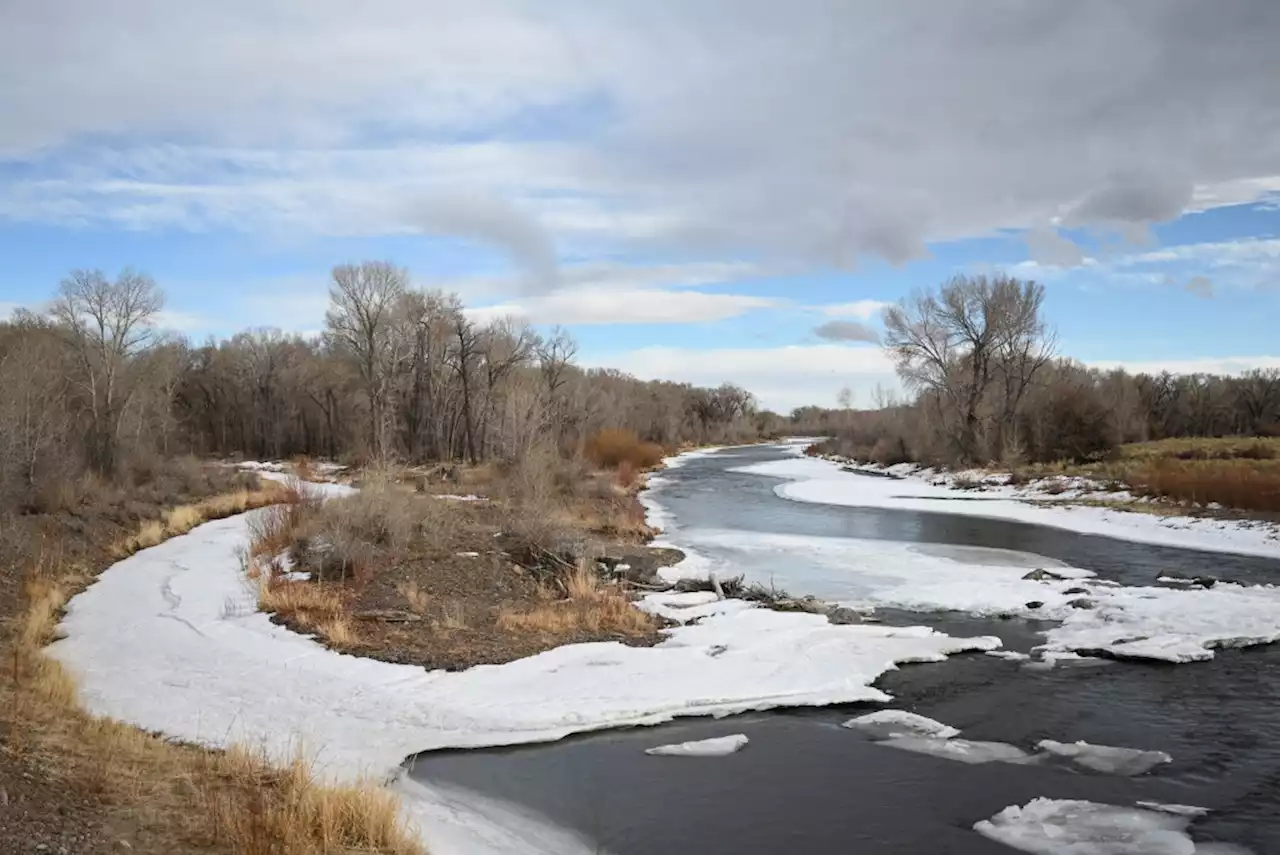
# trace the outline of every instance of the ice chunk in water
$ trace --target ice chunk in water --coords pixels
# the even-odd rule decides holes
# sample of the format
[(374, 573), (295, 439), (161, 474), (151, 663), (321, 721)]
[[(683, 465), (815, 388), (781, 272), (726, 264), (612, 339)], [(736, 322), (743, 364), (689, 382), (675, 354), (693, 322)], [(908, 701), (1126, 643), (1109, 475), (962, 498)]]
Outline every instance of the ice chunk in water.
[(659, 746), (648, 749), (644, 753), (651, 755), (699, 757), (723, 756), (737, 752), (749, 742), (748, 737), (742, 733), (733, 735)]
[(904, 736), (895, 737), (879, 742), (878, 744), (918, 753), (931, 754), (949, 759), (972, 764), (979, 764), (997, 761), (1015, 763), (1034, 762), (1034, 758), (1015, 746), (1005, 743), (976, 741), (954, 738), (920, 737)]
[(1169, 763), (1173, 760), (1166, 752), (1096, 745), (1080, 741), (1073, 743), (1063, 743), (1045, 739), (1037, 743), (1040, 749), (1053, 755), (1067, 759), (1080, 766), (1103, 773), (1130, 776), (1141, 775), (1160, 765)]
[(860, 730), (877, 739), (906, 736), (927, 737), (946, 739), (959, 735), (960, 730), (924, 716), (900, 710), (879, 710), (843, 722), (842, 727)]
[(973, 829), (996, 841), (1034, 855), (1227, 855), (1246, 851), (1227, 844), (1197, 844), (1184, 832), (1191, 818), (1170, 813), (1109, 805), (1085, 801), (1038, 798), (1023, 806), (1009, 806), (989, 820), (978, 821)]
[(1169, 804), (1152, 801), (1139, 801), (1135, 803), (1140, 807), (1162, 812), (1189, 817), (1197, 817), (1207, 815), (1210, 811), (1206, 808), (1196, 806), (1176, 804)]

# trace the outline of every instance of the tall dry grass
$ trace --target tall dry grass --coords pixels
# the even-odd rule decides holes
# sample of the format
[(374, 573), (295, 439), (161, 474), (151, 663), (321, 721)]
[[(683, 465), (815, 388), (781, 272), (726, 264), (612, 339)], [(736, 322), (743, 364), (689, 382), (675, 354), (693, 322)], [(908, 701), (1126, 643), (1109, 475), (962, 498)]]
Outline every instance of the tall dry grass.
[[(237, 747), (222, 753), (177, 745), (118, 722), (91, 716), (78, 706), (75, 683), (61, 664), (43, 654), (69, 596), (91, 580), (88, 572), (63, 566), (56, 541), (40, 551), (24, 574), (22, 611), (5, 638), (11, 678), (0, 683), (0, 716), (6, 717), (7, 751), (32, 755), (41, 764), (56, 767), (127, 812), (137, 826), (159, 825), (187, 845), (228, 849), (240, 855), (326, 855), (343, 852), (425, 855), (411, 831), (402, 824), (394, 795), (373, 783), (342, 787), (324, 786), (313, 777), (307, 760), (301, 753), (280, 768), (262, 753)], [(234, 493), (170, 511), (158, 525), (161, 539), (188, 531), (199, 523), (259, 506), (280, 494), (272, 490)], [(157, 526), (146, 524), (117, 548), (130, 554), (157, 537)]]
[(1121, 477), (1134, 493), (1186, 504), (1203, 506), (1214, 503), (1233, 509), (1271, 513), (1280, 512), (1280, 463), (1266, 462), (1271, 465), (1261, 465), (1256, 460), (1195, 460), (1189, 461), (1160, 459), (1152, 463), (1127, 467)]
[(636, 608), (626, 590), (616, 583), (606, 583), (582, 560), (576, 566), (559, 574), (552, 585), (543, 586), (542, 603), (529, 609), (501, 608), (497, 620), (498, 626), (506, 630), (561, 636), (583, 633), (610, 632), (628, 636), (644, 636), (656, 631), (658, 624), (654, 617)]

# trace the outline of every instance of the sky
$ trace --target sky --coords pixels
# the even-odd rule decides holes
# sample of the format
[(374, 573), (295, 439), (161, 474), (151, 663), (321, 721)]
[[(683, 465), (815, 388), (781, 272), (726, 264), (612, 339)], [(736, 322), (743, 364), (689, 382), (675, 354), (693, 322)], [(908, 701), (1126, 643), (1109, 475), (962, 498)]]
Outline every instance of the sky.
[(1229, 372), (1280, 365), (1280, 128), (1280, 5), (1269, 0), (1083, 0), (1071, 3), (1000, 0), (865, 2), (848, 0), (365, 0), (162, 1), (0, 0), (0, 311), (45, 304), (71, 269), (133, 267), (151, 274), (168, 296), (161, 324), (198, 341), (261, 326), (308, 334), (322, 329), (331, 267), (370, 258), (406, 266), (416, 286), (457, 291), (479, 320), (511, 313), (574, 334), (582, 364), (701, 384), (740, 383), (772, 409), (834, 404), (841, 387), (853, 390), (855, 406), (872, 406), (876, 388), (896, 388), (891, 362), (878, 344), (882, 307), (958, 274), (1005, 273), (1043, 283), (1061, 354), (1101, 367)]

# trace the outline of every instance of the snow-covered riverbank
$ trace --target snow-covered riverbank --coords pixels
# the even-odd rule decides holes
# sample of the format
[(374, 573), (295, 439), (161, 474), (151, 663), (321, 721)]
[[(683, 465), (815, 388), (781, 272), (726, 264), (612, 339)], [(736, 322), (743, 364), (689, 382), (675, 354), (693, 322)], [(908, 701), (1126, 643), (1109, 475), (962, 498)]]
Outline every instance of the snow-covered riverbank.
[(952, 486), (955, 477), (943, 478), (928, 470), (916, 470), (911, 467), (861, 467), (865, 472), (894, 477), (883, 477), (846, 471), (844, 463), (798, 456), (801, 447), (796, 444), (797, 457), (745, 467), (741, 471), (788, 480), (776, 490), (780, 496), (795, 501), (846, 506), (920, 511), (1019, 521), (1119, 539), (1183, 548), (1280, 558), (1280, 529), (1264, 522), (1169, 515), (1161, 515), (1066, 503), (1062, 500), (1082, 497), (1082, 488), (1057, 494), (991, 482), (977, 492)]
[[(997, 649), (998, 638), (957, 639), (921, 627), (835, 626), (816, 614), (784, 614), (756, 608), (723, 609), (695, 624), (672, 629), (663, 643), (650, 649), (613, 643), (573, 644), (515, 662), (447, 674), (342, 655), (274, 623), (256, 609), (255, 591), (242, 574), (240, 557), (248, 542), (248, 514), (207, 524), (117, 563), (70, 603), (60, 629), (63, 638), (48, 649), (75, 677), (86, 709), (182, 740), (218, 748), (240, 743), (260, 746), (281, 762), (301, 751), (314, 759), (317, 771), (330, 780), (389, 779), (407, 756), (429, 749), (505, 745), (558, 739), (572, 733), (618, 726), (656, 724), (678, 716), (719, 715), (777, 707), (888, 700), (871, 682), (900, 663), (938, 661), (955, 652)], [(416, 799), (408, 805), (436, 853), (510, 851), (485, 847), (494, 830), (480, 819), (415, 789)]]

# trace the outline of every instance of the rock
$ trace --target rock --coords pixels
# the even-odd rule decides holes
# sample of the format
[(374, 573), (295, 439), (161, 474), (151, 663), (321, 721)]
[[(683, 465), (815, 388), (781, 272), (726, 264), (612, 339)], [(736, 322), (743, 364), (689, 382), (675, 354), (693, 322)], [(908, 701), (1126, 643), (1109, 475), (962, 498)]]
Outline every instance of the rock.
[(1024, 575), (1022, 579), (1032, 581), (1061, 581), (1065, 579), (1063, 576), (1041, 568), (1037, 568)]
[(1192, 582), (1205, 588), (1212, 588), (1217, 584), (1218, 580), (1217, 578), (1210, 576), (1197, 576), (1192, 579)]
[(1038, 609), (1043, 607), (1044, 603), (1041, 601), (1029, 601), (1024, 605), (1029, 609)]
[(1096, 608), (1096, 603), (1092, 600), (1083, 597), (1067, 602), (1072, 607), (1078, 609), (1092, 609)]
[(1072, 587), (1062, 592), (1066, 595), (1076, 595), (1087, 594), (1089, 593), (1088, 589), (1080, 587)]
[(864, 617), (859, 613), (849, 608), (837, 606), (827, 610), (826, 615), (831, 623), (839, 625), (864, 623)]

